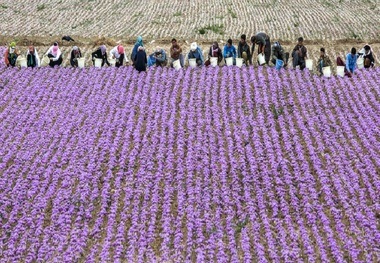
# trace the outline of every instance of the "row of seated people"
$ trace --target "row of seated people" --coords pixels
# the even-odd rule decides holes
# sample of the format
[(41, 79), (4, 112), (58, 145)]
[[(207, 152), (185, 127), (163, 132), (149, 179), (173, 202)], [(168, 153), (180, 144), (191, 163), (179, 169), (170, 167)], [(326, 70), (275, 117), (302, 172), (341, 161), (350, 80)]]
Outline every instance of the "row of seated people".
[[(196, 66), (210, 65), (210, 59), (213, 57), (217, 58), (217, 65), (228, 58), (232, 58), (235, 65), (237, 57), (242, 58), (244, 65), (251, 65), (256, 44), (258, 46), (257, 51), (258, 56), (262, 55), (267, 65), (271, 63), (275, 65), (277, 60), (283, 60), (283, 67), (287, 67), (290, 55), (283, 47), (278, 40), (272, 44), (269, 37), (266, 33), (260, 32), (250, 38), (252, 46), (247, 43), (246, 34), (241, 35), (237, 50), (229, 38), (222, 51), (216, 40), (209, 49), (207, 61), (205, 60), (201, 49), (195, 42), (191, 44), (190, 50), (187, 55), (187, 59), (195, 59)], [(132, 50), (130, 58), (134, 67), (139, 71), (145, 71), (147, 66), (167, 66), (168, 62), (172, 68), (174, 61), (178, 60), (181, 66), (184, 67), (184, 58), (182, 49), (176, 39), (172, 39), (171, 43), (169, 60), (164, 48), (156, 47), (153, 53), (147, 56), (141, 35), (139, 36)], [(363, 56), (365, 68), (374, 67), (374, 62), (373, 51), (369, 45), (366, 45), (357, 53), (354, 47), (346, 57), (346, 64), (339, 56), (337, 59), (337, 66), (345, 66), (347, 75), (352, 75), (356, 67), (356, 62), (359, 56)], [(307, 49), (304, 44), (304, 40), (301, 36), (297, 42), (291, 53), (292, 58), (292, 68), (298, 67), (302, 70), (306, 67), (305, 62), (308, 56)], [(129, 64), (129, 59), (122, 45), (117, 45), (110, 50), (110, 57), (115, 60), (115, 66), (120, 68), (124, 63)], [(47, 51), (45, 55), (48, 57), (50, 66), (52, 67), (61, 65), (63, 61), (61, 51), (56, 41)], [(95, 64), (95, 59), (101, 59), (101, 66), (110, 65), (107, 49), (106, 45), (100, 45), (91, 55), (93, 63)], [(5, 62), (7, 66), (15, 66), (17, 58), (20, 55), (16, 47), (16, 43), (12, 42), (6, 51), (5, 56)], [(26, 55), (27, 67), (36, 67), (40, 66), (40, 59), (37, 51), (35, 47), (29, 46)], [(317, 65), (318, 71), (322, 74), (322, 68), (332, 64), (330, 58), (326, 55), (325, 48), (320, 48), (320, 55)], [(73, 46), (70, 56), (70, 64), (74, 67), (78, 67), (78, 59), (82, 57), (82, 52), (77, 46)]]

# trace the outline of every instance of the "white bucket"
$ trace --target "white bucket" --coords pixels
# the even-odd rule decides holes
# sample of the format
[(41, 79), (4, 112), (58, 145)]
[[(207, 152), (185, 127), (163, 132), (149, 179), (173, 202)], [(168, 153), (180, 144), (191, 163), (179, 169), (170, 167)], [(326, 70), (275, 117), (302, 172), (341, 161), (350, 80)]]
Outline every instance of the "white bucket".
[(243, 63), (243, 58), (236, 58), (236, 66), (240, 68), (242, 67)]
[(345, 73), (344, 70), (345, 72), (345, 67), (343, 66), (337, 66), (337, 76), (344, 77)]
[(230, 58), (226, 58), (226, 65), (228, 66), (232, 66), (233, 64), (233, 57), (228, 57)]
[(177, 70), (181, 69), (181, 64), (179, 59), (174, 61), (173, 62), (173, 67)]
[(196, 59), (195, 58), (191, 58), (190, 60), (189, 58), (189, 66), (193, 68), (195, 68), (197, 66), (196, 61)]
[(306, 59), (306, 65), (305, 65), (308, 70), (311, 71), (313, 70), (313, 60), (311, 59)]
[(265, 62), (265, 58), (263, 54), (261, 52), (257, 57), (259, 65), (263, 65), (267, 62)]
[(27, 61), (25, 57), (18, 57), (17, 60), (18, 65), (21, 67), (27, 67)]
[(364, 59), (361, 57), (360, 56), (357, 60), (357, 65), (358, 69), (362, 69), (364, 66)]
[(331, 77), (331, 70), (330, 66), (326, 66), (328, 67), (323, 67), (322, 70), (324, 77), (328, 77), (327, 78)]
[(109, 62), (112, 67), (115, 67), (116, 63), (116, 59), (109, 59)]
[(48, 56), (43, 56), (42, 60), (41, 61), (41, 67), (44, 67), (49, 65), (50, 61), (50, 60)]
[(85, 58), (77, 58), (78, 63), (78, 67), (80, 68), (84, 68), (85, 66)]
[(100, 68), (101, 68), (102, 64), (102, 59), (98, 58), (95, 58), (95, 67)]
[(218, 58), (216, 57), (211, 57), (210, 59), (210, 63), (212, 67), (216, 67), (218, 62)]

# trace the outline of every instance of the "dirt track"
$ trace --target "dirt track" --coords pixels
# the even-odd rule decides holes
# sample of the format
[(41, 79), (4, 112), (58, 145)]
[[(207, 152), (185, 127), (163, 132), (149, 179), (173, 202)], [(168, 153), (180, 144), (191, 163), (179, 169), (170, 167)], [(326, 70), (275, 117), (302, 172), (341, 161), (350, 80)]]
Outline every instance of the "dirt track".
[[(50, 37), (42, 36), (0, 36), (0, 44), (5, 46), (11, 42), (16, 40), (18, 46), (27, 46), (32, 44), (36, 46), (48, 46), (57, 41), (61, 46), (65, 46), (74, 43), (74, 42), (69, 43), (61, 40), (62, 36), (48, 36)], [(132, 45), (135, 43), (135, 39), (125, 38), (93, 37), (84, 37), (72, 35), (71, 37), (75, 40), (75, 44), (79, 46), (85, 46), (94, 47), (104, 43), (111, 46), (116, 44), (121, 43), (125, 45)], [(353, 45), (359, 46), (366, 43), (360, 40), (346, 39), (326, 41), (314, 40), (309, 40), (305, 39), (305, 45), (313, 45), (330, 47), (346, 45)], [(154, 41), (155, 45), (170, 45), (171, 38), (155, 39), (145, 39), (144, 37), (144, 42), (147, 43)], [(296, 42), (296, 38), (294, 41), (284, 40), (279, 39), (283, 45), (292, 45)], [(183, 44), (187, 41), (189, 44), (194, 41), (193, 39), (187, 39), (177, 38), (178, 41)], [(200, 45), (211, 45), (213, 41), (199, 41), (195, 40)], [(371, 41), (370, 44), (380, 44), (380, 39), (375, 41)], [(236, 43), (240, 40), (236, 39), (233, 39), (234, 43)], [(277, 41), (277, 39), (272, 39), (272, 41)], [(218, 42), (223, 39), (217, 39)], [(227, 38), (222, 40), (227, 41)]]

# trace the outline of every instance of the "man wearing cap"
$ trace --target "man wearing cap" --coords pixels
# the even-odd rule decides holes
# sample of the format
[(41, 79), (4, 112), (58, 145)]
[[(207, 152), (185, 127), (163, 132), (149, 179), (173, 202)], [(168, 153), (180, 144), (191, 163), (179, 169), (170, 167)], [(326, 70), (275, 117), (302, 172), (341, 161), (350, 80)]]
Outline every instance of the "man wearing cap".
[(304, 41), (303, 37), (300, 37), (299, 36), (297, 45), (294, 48), (292, 53), (293, 61), (293, 66), (294, 70), (298, 65), (302, 71), (306, 66), (306, 62), (305, 60), (307, 57), (307, 50), (305, 46), (303, 45), (303, 41)]
[(238, 46), (238, 56), (239, 58), (243, 58), (245, 65), (252, 65), (252, 59), (250, 50), (250, 46), (247, 44), (246, 40), (246, 36), (247, 35), (243, 34), (241, 35), (241, 39)]
[(201, 66), (204, 65), (204, 60), (202, 50), (198, 47), (196, 42), (192, 42), (191, 45), (190, 50), (188, 54), (188, 59), (196, 59), (196, 62), (197, 66)]
[(266, 64), (269, 65), (270, 58), (271, 54), (271, 49), (270, 38), (266, 33), (262, 32), (258, 32), (257, 34), (251, 37), (252, 49), (252, 54), (253, 54), (255, 47), (255, 45), (258, 45), (258, 54), (263, 54), (265, 57)]
[(121, 45), (117, 45), (119, 46), (115, 46), (110, 52), (112, 58), (117, 60), (116, 61), (115, 67), (119, 67), (123, 65), (123, 62), (125, 59), (127, 64), (128, 62), (127, 58), (125, 54), (125, 50), (123, 46)]
[(12, 66), (13, 68), (16, 64), (17, 57), (19, 56), (19, 53), (17, 49), (16, 48), (16, 43), (14, 42), (12, 42), (7, 49), (4, 55), (5, 61), (5, 65), (6, 63), (7, 67)]
[(278, 41), (273, 44), (272, 49), (271, 55), (272, 57), (271, 61), (275, 66), (276, 64), (276, 59), (281, 60), (284, 62), (284, 66), (282, 67), (286, 67), (289, 59), (289, 52), (285, 52), (281, 44)]
[(82, 57), (81, 51), (80, 50), (77, 46), (73, 46), (71, 53), (70, 59), (70, 63), (72, 67), (78, 67), (78, 61), (77, 59)]
[(322, 47), (320, 50), (320, 57), (317, 63), (319, 72), (322, 74), (323, 74), (323, 67), (327, 67), (332, 65), (330, 58), (325, 54), (325, 48)]

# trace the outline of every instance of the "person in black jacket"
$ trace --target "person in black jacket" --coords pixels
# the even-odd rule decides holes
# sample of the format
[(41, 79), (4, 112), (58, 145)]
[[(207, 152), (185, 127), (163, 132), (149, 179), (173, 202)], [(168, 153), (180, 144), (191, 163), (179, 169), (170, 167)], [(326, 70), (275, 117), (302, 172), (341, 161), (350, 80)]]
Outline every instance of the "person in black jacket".
[(109, 66), (110, 66), (110, 62), (109, 64), (107, 57), (106, 47), (105, 45), (101, 45), (97, 50), (92, 53), (92, 60), (95, 66), (95, 58), (99, 58), (102, 59), (102, 67), (103, 67), (105, 63)]
[[(362, 55), (364, 60), (364, 68), (369, 68), (374, 66), (375, 61), (373, 55), (373, 53), (370, 46), (369, 45), (365, 45), (363, 49), (359, 52), (359, 55)], [(363, 51), (364, 48), (364, 52)], [(361, 53), (362, 51), (363, 53)]]
[(210, 58), (213, 57), (217, 57), (218, 64), (222, 61), (223, 57), (223, 54), (221, 49), (218, 44), (219, 43), (215, 41), (211, 47), (210, 47), (208, 55), (208, 59), (205, 61), (205, 65), (208, 66), (211, 64)]
[(242, 36), (241, 34), (241, 39), (238, 46), (238, 56), (239, 58), (243, 58), (245, 65), (249, 66), (248, 65), (248, 62), (251, 66), (252, 64), (252, 58), (250, 50), (250, 46), (247, 44), (246, 40), (246, 36), (244, 33)]
[(39, 67), (40, 65), (40, 59), (37, 51), (35, 47), (31, 45), (31, 46), (28, 47), (27, 56), (27, 66), (30, 67), (34, 68), (35, 67)]
[(301, 71), (302, 70), (306, 67), (307, 49), (303, 44), (304, 39), (302, 38), (304, 37), (300, 37), (299, 36), (297, 45), (294, 48), (292, 52), (293, 62), (293, 69), (294, 69), (298, 66), (300, 66)]
[(70, 63), (72, 67), (78, 67), (78, 63), (77, 59), (82, 57), (82, 55), (80, 49), (76, 46), (75, 45), (72, 49), (70, 59)]
[(135, 69), (139, 71), (139, 72), (144, 71), (146, 71), (147, 57), (145, 50), (141, 45), (139, 48), (138, 46), (138, 52), (135, 54), (134, 59), (134, 63)]
[(271, 54), (271, 45), (270, 38), (266, 33), (262, 32), (258, 32), (257, 34), (251, 37), (251, 41), (252, 45), (251, 55), (253, 56), (255, 45), (258, 45), (258, 54), (263, 54), (265, 58), (266, 64), (269, 65), (270, 58)]

